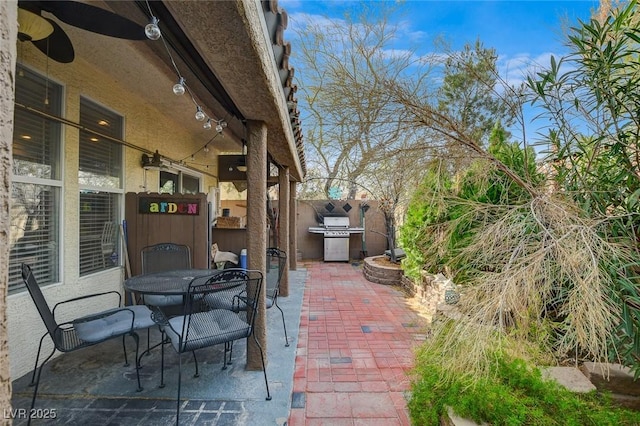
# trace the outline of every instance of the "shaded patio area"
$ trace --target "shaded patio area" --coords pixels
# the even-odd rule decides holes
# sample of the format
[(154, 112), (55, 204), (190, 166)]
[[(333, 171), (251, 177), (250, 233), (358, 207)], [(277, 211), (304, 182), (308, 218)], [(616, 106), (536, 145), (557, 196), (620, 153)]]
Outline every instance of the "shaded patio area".
[[(284, 309), (291, 346), (285, 347), (280, 313), (273, 310), (267, 312), (268, 334), (268, 362), (267, 371), (272, 400), (267, 402), (262, 371), (245, 371), (246, 345), (244, 340), (234, 344), (233, 364), (221, 371), (223, 346), (197, 352), (201, 377), (193, 378), (194, 367), (192, 356), (183, 356), (181, 425), (305, 425), (323, 424), (356, 425), (362, 424), (409, 425), (404, 396), (410, 385), (406, 374), (412, 363), (412, 347), (424, 338), (424, 319), (409, 307), (403, 294), (394, 288), (365, 281), (360, 264), (308, 262), (298, 270), (290, 272), (288, 298), (279, 298), (279, 304)], [(124, 367), (121, 341), (117, 340), (61, 356), (48, 363), (43, 372), (36, 408), (44, 414), (54, 409), (56, 418), (33, 420), (32, 424), (58, 424), (153, 425), (175, 424), (178, 357), (170, 346), (165, 348), (165, 387), (160, 390), (160, 349), (156, 348), (142, 359), (141, 376), (143, 391), (137, 392), (134, 366)], [(33, 388), (28, 386), (31, 373), (13, 381), (13, 410), (29, 408)], [(146, 348), (146, 332), (141, 332), (141, 348)], [(134, 357), (132, 340), (128, 338), (129, 357)], [(159, 332), (152, 332), (151, 343), (159, 342)], [(26, 425), (26, 419), (16, 418), (14, 425)]]

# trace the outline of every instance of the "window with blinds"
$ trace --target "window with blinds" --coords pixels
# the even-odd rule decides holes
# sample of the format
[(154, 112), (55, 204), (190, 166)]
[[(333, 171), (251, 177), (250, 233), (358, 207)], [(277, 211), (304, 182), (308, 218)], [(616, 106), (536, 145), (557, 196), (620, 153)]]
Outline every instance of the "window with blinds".
[(159, 193), (176, 194), (174, 193), (192, 194), (196, 194), (200, 192), (200, 178), (188, 174), (181, 171), (160, 171), (159, 176)]
[(79, 232), (79, 253), (80, 275), (82, 276), (120, 265), (120, 239), (119, 230), (123, 189), (122, 176), (122, 146), (108, 138), (122, 139), (123, 133), (123, 117), (85, 98), (80, 99), (80, 123), (85, 130), (80, 130), (79, 157), (79, 185), (80, 189), (79, 208), (80, 227)]
[(60, 116), (62, 107), (62, 87), (42, 76), (18, 64), (16, 76), (14, 126), (12, 149), (13, 153), (12, 161), (13, 173), (11, 188), (9, 276), (9, 294), (20, 292), (25, 290), (21, 275), (21, 264), (26, 263), (30, 265), (40, 285), (58, 282), (60, 267), (60, 204), (62, 183), (61, 178), (61, 126), (59, 122), (53, 121), (24, 107), (51, 115)]

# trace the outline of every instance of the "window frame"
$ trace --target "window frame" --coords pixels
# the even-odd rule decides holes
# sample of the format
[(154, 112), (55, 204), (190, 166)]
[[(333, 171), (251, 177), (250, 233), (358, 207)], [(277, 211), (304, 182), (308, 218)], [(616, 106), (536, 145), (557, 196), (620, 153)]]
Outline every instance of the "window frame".
[[(92, 267), (87, 270), (83, 269), (83, 262), (82, 241), (83, 237), (82, 230), (82, 195), (88, 193), (115, 194), (114, 222), (120, 225), (124, 217), (125, 171), (125, 153), (124, 146), (116, 141), (106, 140), (94, 143), (108, 143), (113, 144), (120, 150), (118, 167), (120, 171), (118, 179), (119, 183), (117, 187), (107, 185), (103, 186), (93, 184), (83, 183), (80, 176), (81, 148), (83, 131), (80, 129), (78, 144), (78, 232), (79, 243), (78, 248), (79, 277), (84, 277), (122, 266), (122, 255), (120, 233), (115, 234), (114, 252), (117, 256), (117, 260), (111, 264), (104, 264), (100, 267), (100, 257), (94, 258)], [(119, 128), (116, 135), (107, 135), (123, 139), (125, 130), (125, 119), (124, 115), (85, 95), (81, 95), (79, 99), (80, 121), (81, 126), (93, 131), (100, 132), (97, 128), (93, 129), (85, 124), (82, 119), (82, 107), (85, 102), (91, 103), (94, 108), (100, 109), (113, 116), (117, 117)], [(97, 240), (101, 235), (96, 234), (102, 230), (95, 229), (92, 244), (101, 249)], [(105, 255), (100, 252), (103, 259)]]
[[(46, 92), (45, 97), (48, 105), (55, 104), (55, 110), (50, 112), (37, 108), (34, 104), (25, 105), (38, 112), (33, 113), (17, 107), (14, 111), (14, 124), (12, 134), (12, 153), (11, 158), (12, 172), (9, 199), (13, 200), (14, 185), (33, 185), (39, 187), (44, 187), (53, 192), (52, 205), (52, 212), (46, 214), (55, 217), (52, 221), (52, 238), (48, 240), (47, 245), (53, 244), (56, 252), (56, 257), (49, 265), (44, 275), (36, 264), (30, 265), (41, 287), (61, 283), (63, 278), (63, 253), (61, 249), (64, 244), (63, 238), (64, 232), (63, 228), (65, 211), (64, 207), (65, 145), (65, 128), (61, 122), (52, 118), (47, 118), (46, 114), (50, 113), (61, 116), (65, 110), (66, 88), (64, 84), (27, 65), (20, 63), (16, 63), (16, 71), (15, 88), (17, 92), (21, 77), (27, 72), (40, 79), (44, 83)], [(16, 123), (20, 122), (15, 115), (21, 113), (38, 115), (42, 122), (48, 121), (57, 126), (55, 133), (57, 148), (51, 162), (47, 163), (41, 163), (55, 168), (57, 176), (43, 177), (37, 177), (15, 173), (16, 151), (14, 141), (19, 138)], [(10, 251), (8, 262), (9, 271), (7, 295), (22, 294), (27, 290), (19, 273), (12, 283), (10, 271), (17, 268), (11, 261), (14, 255)], [(10, 242), (17, 236), (13, 232), (13, 214), (10, 210), (9, 217), (10, 224), (9, 235), (9, 244), (10, 250), (18, 250), (18, 237), (14, 243)], [(37, 253), (42, 253), (42, 246), (38, 246)], [(20, 263), (25, 260), (23, 255)]]
[[(187, 168), (172, 164), (172, 165), (164, 169), (159, 170), (158, 177), (158, 193), (175, 194), (184, 194), (183, 190), (184, 188), (184, 176), (198, 181), (198, 191), (195, 193), (201, 193), (203, 186), (203, 174), (199, 173)], [(161, 181), (163, 172), (172, 174), (176, 176), (177, 187), (173, 193), (167, 192), (162, 192), (162, 181)]]

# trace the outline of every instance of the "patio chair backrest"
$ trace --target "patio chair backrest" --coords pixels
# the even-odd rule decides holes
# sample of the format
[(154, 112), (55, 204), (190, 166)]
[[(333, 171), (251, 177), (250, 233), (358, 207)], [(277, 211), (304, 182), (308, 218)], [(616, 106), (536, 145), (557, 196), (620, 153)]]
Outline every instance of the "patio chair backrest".
[(26, 264), (22, 264), (22, 278), (35, 305), (46, 327), (48, 332), (54, 341), (56, 341), (56, 334), (58, 329), (58, 325), (50, 308), (39, 286), (30, 266)]
[(191, 268), (191, 258), (189, 246), (172, 243), (161, 243), (150, 246), (144, 247), (141, 252), (142, 261), (141, 264), (143, 274)]
[(103, 224), (103, 228), (101, 236), (101, 248), (104, 254), (109, 254), (115, 250), (116, 243), (117, 239), (117, 233), (119, 225), (115, 222), (106, 222)]
[(266, 255), (267, 272), (266, 276), (267, 286), (267, 297), (272, 298), (276, 297), (284, 270), (286, 268), (287, 260), (286, 252), (275, 247), (267, 248)]

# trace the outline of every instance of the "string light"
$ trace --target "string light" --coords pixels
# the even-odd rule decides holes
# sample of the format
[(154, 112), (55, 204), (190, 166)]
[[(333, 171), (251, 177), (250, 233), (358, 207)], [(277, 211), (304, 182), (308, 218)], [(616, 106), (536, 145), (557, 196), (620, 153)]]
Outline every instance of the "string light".
[(151, 40), (158, 40), (161, 36), (162, 35), (160, 30), (158, 26), (159, 21), (156, 17), (152, 15), (150, 23), (145, 26), (145, 35)]
[(182, 77), (180, 77), (178, 82), (174, 85), (172, 89), (174, 94), (179, 96), (184, 94), (185, 93), (185, 89), (184, 85), (186, 80)]
[[(175, 71), (178, 77), (178, 81), (172, 88), (173, 94), (180, 96), (188, 92), (194, 105), (196, 106), (196, 110), (195, 117), (197, 121), (207, 121), (203, 124), (203, 128), (207, 130), (212, 128), (211, 117), (207, 114), (206, 114), (196, 100), (194, 95), (186, 83), (184, 78), (178, 69), (170, 49), (158, 26), (159, 19), (154, 15), (148, 0), (145, 0), (151, 21), (145, 28), (145, 33), (147, 37), (153, 40), (161, 39)], [(216, 130), (220, 135), (227, 125), (226, 121), (221, 119), (216, 121)]]
[(206, 116), (199, 105), (197, 105), (197, 107), (195, 115), (195, 119), (198, 121), (204, 121), (206, 117)]
[(145, 0), (148, 10), (150, 18), (150, 22), (145, 28), (145, 33), (148, 38), (152, 40), (161, 40), (169, 57), (174, 70), (178, 77), (177, 83), (173, 85), (172, 90), (175, 95), (180, 96), (188, 93), (192, 101), (196, 108), (195, 117), (197, 121), (203, 122), (203, 129), (207, 130), (211, 129), (213, 125), (213, 121), (215, 121), (215, 128), (217, 133), (201, 148), (191, 155), (184, 158), (183, 162), (189, 158), (194, 162), (195, 156), (200, 150), (207, 154), (210, 149), (208, 145), (213, 139), (219, 135), (224, 136), (222, 133), (227, 126), (225, 119), (213, 119), (207, 114), (203, 110), (196, 100), (195, 96), (187, 84), (185, 79), (180, 72), (177, 66), (170, 49), (158, 26), (159, 19), (154, 15), (148, 0)]
[(225, 120), (221, 119), (222, 120), (218, 120), (216, 126), (216, 130), (218, 133), (222, 133), (223, 129), (227, 127), (227, 123)]
[(192, 161), (195, 160), (195, 156), (200, 152), (208, 153), (210, 149), (209, 146), (218, 136), (222, 136), (220, 134), (216, 133), (205, 144), (200, 148), (191, 154), (185, 157), (182, 161), (189, 159)]

